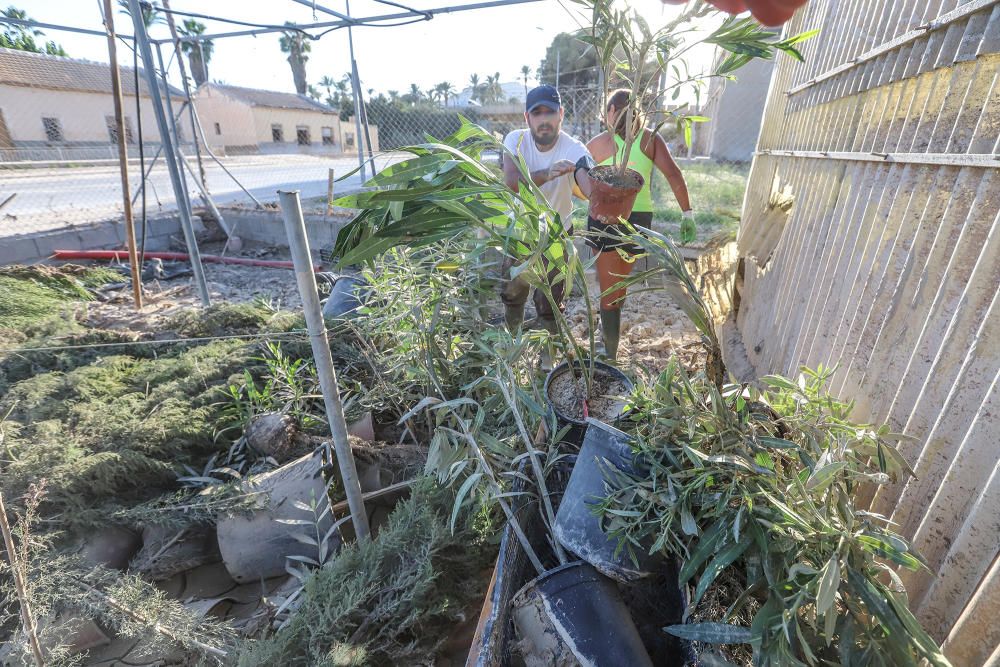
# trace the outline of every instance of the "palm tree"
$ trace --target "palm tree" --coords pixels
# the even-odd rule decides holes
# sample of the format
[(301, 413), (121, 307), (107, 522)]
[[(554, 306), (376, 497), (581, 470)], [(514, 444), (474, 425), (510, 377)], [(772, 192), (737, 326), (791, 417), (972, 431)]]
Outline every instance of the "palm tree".
[(480, 79), (478, 74), (472, 74), (470, 77), (470, 83), (472, 91), (471, 94), (471, 99), (476, 100), (479, 96), (479, 83)]
[(400, 95), (398, 90), (389, 90), (388, 92), (389, 98), (390, 103), (398, 103)]
[(484, 104), (497, 104), (502, 100), (503, 92), (499, 82), (499, 71), (493, 75), (488, 75), (487, 80), (482, 95), (482, 100)]
[(407, 94), (410, 99), (411, 105), (414, 105), (422, 99), (423, 95), (417, 83), (411, 83), (409, 93)]
[[(300, 94), (306, 94), (308, 88), (306, 72), (306, 63), (309, 58), (307, 54), (311, 51), (311, 45), (304, 33), (298, 30), (283, 31), (280, 41), (281, 52), (288, 54), (287, 60), (291, 68), (296, 91)], [(286, 22), (285, 26), (294, 26), (291, 22)]]
[(441, 88), (442, 95), (444, 96), (444, 105), (447, 106), (449, 99), (455, 95), (456, 91), (455, 87), (451, 83), (446, 81), (439, 84)]
[(525, 95), (525, 100), (527, 99), (528, 87), (528, 78), (531, 70), (528, 65), (523, 65), (521, 69), (521, 73), (523, 78), (524, 83)]
[(331, 106), (335, 106), (337, 100), (333, 97), (332, 88), (338, 83), (332, 77), (325, 75), (319, 80), (318, 85), (326, 90), (327, 96), (326, 103)]
[[(192, 76), (197, 87), (208, 81), (208, 64), (211, 59), (214, 47), (213, 40), (196, 40), (189, 41), (181, 40), (181, 51), (187, 54)], [(206, 29), (205, 25), (191, 18), (185, 20), (177, 30), (182, 36), (193, 37), (202, 35)]]
[[(161, 13), (162, 8), (160, 7), (159, 2), (154, 0), (152, 3), (139, 5), (141, 6), (142, 21), (147, 31), (154, 25), (160, 23), (165, 23), (165, 19)], [(131, 14), (128, 0), (118, 0), (118, 4), (121, 9), (121, 13), (131, 17)]]
[(492, 92), (492, 97), (494, 104), (500, 104), (503, 100), (504, 92), (500, 82), (500, 73), (496, 72), (493, 77)]

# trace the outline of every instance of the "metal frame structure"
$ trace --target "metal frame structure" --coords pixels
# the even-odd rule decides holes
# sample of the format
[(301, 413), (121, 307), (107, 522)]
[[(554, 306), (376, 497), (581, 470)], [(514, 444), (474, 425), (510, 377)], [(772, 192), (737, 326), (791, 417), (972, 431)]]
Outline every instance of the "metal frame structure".
[[(142, 179), (146, 180), (155, 161), (162, 157), (167, 166), (178, 207), (178, 212), (201, 301), (205, 307), (211, 303), (193, 227), (190, 197), (183, 168), (187, 168), (195, 182), (205, 203), (217, 218), (228, 236), (233, 232), (222, 219), (205, 185), (193, 172), (181, 152), (176, 120), (184, 111), (183, 106), (175, 115), (171, 107), (166, 68), (162, 54), (162, 44), (169, 44), (178, 50), (180, 42), (199, 42), (224, 38), (296, 31), (302, 32), (312, 39), (318, 39), (332, 31), (347, 27), (352, 82), (355, 104), (355, 118), (359, 169), (362, 180), (366, 180), (366, 166), (369, 162), (374, 176), (374, 158), (354, 51), (353, 28), (367, 26), (390, 27), (425, 20), (444, 14), (537, 2), (542, 0), (492, 0), (464, 5), (452, 5), (423, 10), (412, 8), (391, 0), (375, 0), (375, 2), (405, 10), (397, 13), (354, 17), (350, 14), (349, 0), (345, 0), (345, 13), (340, 12), (310, 0), (289, 0), (336, 19), (305, 24), (267, 25), (251, 29), (181, 37), (172, 29), (170, 38), (156, 39), (150, 38), (141, 19), (141, 0), (128, 0), (134, 31), (133, 35), (115, 34), (117, 38), (131, 42), (140, 53), (161, 140), (161, 146)], [(200, 137), (209, 156), (260, 206), (259, 202), (232, 175), (208, 147), (204, 132), (193, 105), (190, 88), (185, 79), (183, 87), (197, 145)], [(107, 30), (97, 30), (0, 16), (0, 23), (31, 28), (40, 28), (106, 37)], [(154, 44), (157, 52), (160, 75), (158, 82), (153, 52)], [(193, 13), (173, 10), (167, 5), (164, 9), (171, 14), (184, 15)], [(137, 196), (124, 195), (126, 209)], [(311, 36), (306, 30), (324, 29), (319, 36)], [(210, 20), (228, 21), (224, 17), (204, 17)], [(161, 86), (167, 90), (165, 98)]]

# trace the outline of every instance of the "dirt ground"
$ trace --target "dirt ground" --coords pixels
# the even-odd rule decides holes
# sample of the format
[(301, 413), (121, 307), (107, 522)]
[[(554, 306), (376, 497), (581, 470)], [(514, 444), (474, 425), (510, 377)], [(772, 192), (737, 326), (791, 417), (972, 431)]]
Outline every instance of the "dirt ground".
[[(162, 322), (186, 310), (200, 307), (200, 299), (192, 276), (188, 274), (169, 279), (143, 279), (144, 297), (142, 313), (132, 310), (132, 290), (126, 286), (103, 291), (105, 300), (88, 304), (85, 324), (99, 328), (141, 331), (155, 331)], [(203, 264), (211, 300), (215, 303), (238, 303), (265, 301), (276, 309), (289, 310), (302, 308), (294, 274), (290, 269), (222, 264)], [(240, 253), (227, 253), (228, 256), (274, 260), (289, 260), (288, 249), (247, 243)], [(204, 244), (201, 250), (202, 254), (222, 254), (222, 244)], [(181, 263), (175, 264), (165, 263), (164, 267), (168, 272), (187, 266)]]
[[(666, 291), (655, 289), (652, 281), (647, 288), (633, 287), (623, 307), (619, 362), (622, 367), (657, 372), (663, 369), (672, 355), (676, 354), (690, 367), (696, 352), (697, 335), (684, 313), (675, 305)], [(192, 276), (184, 275), (172, 279), (144, 281), (144, 307), (140, 314), (131, 309), (131, 290), (123, 288), (104, 291), (108, 300), (89, 303), (85, 323), (102, 328), (141, 331), (157, 330), (159, 324), (187, 309), (199, 306), (200, 302)], [(296, 310), (302, 307), (293, 272), (287, 269), (234, 265), (204, 264), (212, 302), (239, 303), (264, 300), (277, 309)], [(586, 341), (585, 300), (576, 293), (567, 300), (567, 314), (577, 340)], [(288, 260), (288, 250), (249, 243), (240, 253), (228, 255), (269, 260)], [(600, 290), (592, 269), (588, 275), (596, 332), (599, 340), (599, 321), (596, 310)], [(221, 244), (202, 247), (203, 254), (221, 254), (222, 248)], [(169, 269), (179, 265), (164, 265)]]
[[(697, 353), (698, 335), (687, 316), (677, 307), (665, 290), (655, 289), (655, 284), (652, 280), (647, 288), (632, 287), (623, 307), (618, 362), (624, 368), (644, 369), (649, 372), (659, 372), (665, 367), (671, 356), (676, 354), (689, 369)], [(575, 335), (580, 340), (586, 340), (587, 333), (585, 300), (579, 295), (571, 297), (567, 303), (567, 314)], [(596, 271), (588, 271), (590, 294), (594, 312), (595, 335), (600, 339), (600, 323), (597, 314), (597, 306), (600, 289), (597, 283)]]

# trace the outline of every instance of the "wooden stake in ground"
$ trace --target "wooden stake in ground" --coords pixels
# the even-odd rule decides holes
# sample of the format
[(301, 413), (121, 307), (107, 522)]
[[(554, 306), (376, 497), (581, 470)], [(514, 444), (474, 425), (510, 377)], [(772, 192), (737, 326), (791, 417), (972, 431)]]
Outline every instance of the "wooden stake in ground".
[(335, 450), (358, 542), (364, 542), (370, 539), (369, 525), (353, 454), (348, 439), (348, 433), (320, 303), (298, 191), (278, 191), (279, 199), (291, 253), (318, 376), (320, 383)]
[(327, 203), (326, 210), (326, 215), (328, 215), (332, 212), (334, 188), (334, 169), (329, 167), (328, 176)]
[(22, 623), (29, 640), (36, 665), (40, 667), (44, 666), (43, 656), (37, 635), (36, 627), (30, 609), (21, 569), (17, 561), (13, 537), (8, 520), (2, 493), (0, 493), (0, 531), (2, 531), (4, 543), (11, 569), (20, 608)]
[(134, 303), (137, 310), (142, 309), (142, 289), (140, 273), (141, 269), (138, 262), (128, 174), (128, 163), (123, 108), (123, 100), (120, 74), (117, 61), (112, 5), (111, 0), (103, 0), (110, 66), (120, 171), (123, 199), (123, 207), (130, 264)]

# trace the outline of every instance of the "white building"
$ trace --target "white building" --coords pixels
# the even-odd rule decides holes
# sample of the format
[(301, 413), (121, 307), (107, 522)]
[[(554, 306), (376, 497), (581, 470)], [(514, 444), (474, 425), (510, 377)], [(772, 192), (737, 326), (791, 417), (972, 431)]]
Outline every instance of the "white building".
[[(0, 161), (117, 158), (117, 135), (109, 64), (0, 48)], [(161, 142), (143, 70), (138, 71), (139, 109), (136, 108), (136, 73), (132, 68), (120, 67), (124, 99), (125, 133), (128, 144), (137, 144), (140, 118), (143, 141), (155, 148)], [(191, 142), (193, 135), (187, 116), (182, 113), (177, 124), (182, 142)], [(177, 115), (183, 102), (183, 92), (170, 87), (173, 110)]]
[[(206, 83), (199, 87), (194, 96), (194, 103), (209, 144), (229, 154), (240, 153), (287, 153), (332, 154), (355, 150), (356, 144), (354, 122), (342, 122), (334, 109), (303, 95), (210, 83)], [(373, 150), (378, 150), (378, 129), (372, 125), (370, 129)]]

